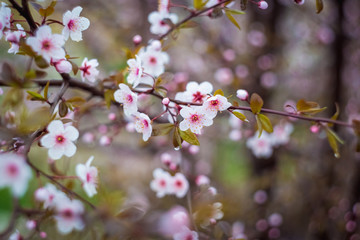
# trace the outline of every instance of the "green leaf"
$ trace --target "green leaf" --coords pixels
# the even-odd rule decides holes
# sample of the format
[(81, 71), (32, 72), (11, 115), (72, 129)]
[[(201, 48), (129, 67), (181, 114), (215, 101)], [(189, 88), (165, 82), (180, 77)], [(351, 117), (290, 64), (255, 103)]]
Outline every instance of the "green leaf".
[(105, 91), (104, 96), (105, 102), (108, 109), (110, 108), (111, 104), (111, 103), (115, 101), (114, 96), (114, 92), (117, 90), (111, 90), (113, 89)]
[(68, 111), (68, 105), (67, 107), (66, 102), (62, 101), (61, 101), (59, 105), (59, 110), (58, 110), (60, 117), (65, 117), (67, 115)]
[(323, 1), (321, 0), (316, 0), (316, 13), (318, 14), (322, 11), (324, 6), (323, 5)]
[(203, 8), (209, 0), (204, 1), (202, 0), (193, 0), (193, 4), (195, 9), (199, 10)]
[(230, 13), (231, 14), (241, 15), (245, 14), (245, 12), (234, 9), (228, 8), (224, 8), (225, 11)]
[(267, 116), (263, 114), (259, 114), (257, 115), (262, 127), (262, 129), (269, 133), (272, 133), (273, 132), (273, 128), (271, 122)]
[(263, 129), (262, 124), (259, 118), (258, 119), (258, 115), (255, 115), (256, 120), (257, 124), (257, 130), (259, 133), (258, 138), (260, 138), (262, 134)]
[(32, 97), (31, 100), (37, 100), (46, 101), (46, 99), (40, 94), (36, 92), (31, 91), (27, 91), (28, 94)]
[(260, 112), (263, 105), (263, 101), (261, 97), (256, 93), (253, 93), (251, 96), (250, 100), (250, 104), (251, 110), (254, 114), (258, 114)]
[(305, 114), (315, 114), (320, 112), (326, 109), (326, 107), (322, 108), (320, 108), (319, 104), (315, 102), (309, 101), (305, 101), (304, 99), (300, 99), (297, 103), (296, 107), (298, 112)]
[(240, 26), (235, 19), (230, 13), (226, 11), (225, 13), (228, 19), (240, 30), (241, 30), (241, 27)]
[(329, 128), (326, 128), (326, 131), (329, 143), (333, 151), (336, 158), (339, 158), (340, 156), (339, 148), (338, 146), (338, 142), (342, 144), (344, 144), (344, 142), (334, 131)]
[(152, 127), (152, 136), (160, 136), (169, 134), (174, 127), (174, 124), (170, 123), (164, 123), (162, 124), (153, 124)]
[(214, 92), (214, 96), (219, 95), (224, 96), (224, 92), (220, 89), (219, 89)]
[(50, 83), (50, 81), (48, 81), (44, 89), (44, 97), (47, 101), (48, 97), (48, 90)]
[(193, 145), (200, 145), (200, 144), (198, 140), (196, 135), (192, 132), (191, 131), (190, 129), (189, 129), (185, 131), (181, 131), (180, 129), (180, 137), (187, 142)]
[(232, 114), (236, 116), (238, 118), (243, 121), (249, 122), (246, 118), (246, 116), (242, 113), (237, 110), (233, 110), (235, 111), (232, 111)]
[(174, 148), (181, 148), (182, 140), (180, 136), (180, 131), (178, 127), (175, 127), (175, 130), (173, 136), (173, 144)]
[(76, 75), (79, 69), (78, 65), (76, 64), (72, 61), (71, 62), (68, 58), (67, 62), (68, 60), (70, 62), (72, 66), (72, 70), (74, 74), (75, 75)]
[(35, 61), (36, 65), (40, 68), (44, 68), (42, 69), (49, 67), (49, 65), (47, 61), (41, 56), (37, 56), (35, 57)]

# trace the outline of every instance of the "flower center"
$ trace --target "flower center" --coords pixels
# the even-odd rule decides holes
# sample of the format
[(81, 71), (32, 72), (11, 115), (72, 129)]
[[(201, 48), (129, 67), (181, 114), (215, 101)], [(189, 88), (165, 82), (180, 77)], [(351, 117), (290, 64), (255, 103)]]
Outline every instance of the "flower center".
[(84, 67), (81, 67), (80, 70), (84, 72), (82, 73), (85, 75), (90, 75), (90, 71), (88, 70), (92, 67), (90, 65), (84, 64)]
[(195, 114), (193, 114), (190, 118), (193, 123), (195, 123), (199, 122), (200, 119), (199, 115)]
[(48, 40), (44, 40), (42, 43), (42, 50), (49, 50), (51, 47), (51, 42)]
[(142, 121), (144, 128), (148, 128), (149, 124), (147, 120), (144, 120)]
[(161, 20), (160, 23), (161, 26), (163, 26), (167, 25), (165, 21)]
[(150, 57), (149, 62), (152, 64), (156, 64), (157, 63), (157, 59), (154, 57)]
[(67, 219), (71, 219), (73, 216), (73, 211), (70, 209), (66, 209), (62, 212), (62, 216)]
[(183, 184), (182, 183), (180, 180), (177, 180), (175, 183), (176, 187), (180, 188), (180, 186), (181, 188)]
[(74, 30), (73, 29), (75, 26), (75, 21), (74, 20), (70, 20), (67, 25), (70, 30)]
[(140, 69), (138, 68), (136, 68), (135, 73), (136, 77), (137, 76), (139, 75)]
[(197, 92), (193, 94), (193, 102), (197, 102), (202, 103), (203, 97), (204, 96), (201, 92), (197, 91)]
[(126, 100), (128, 103), (132, 103), (133, 102), (133, 98), (130, 94), (126, 96)]
[(264, 147), (266, 145), (264, 141), (260, 140), (258, 142), (258, 147)]
[(191, 235), (187, 235), (186, 238), (186, 240), (193, 240), (193, 236)]
[(166, 181), (163, 179), (162, 178), (159, 182), (159, 184), (161, 187), (165, 187), (166, 185)]
[(9, 166), (8, 164), (7, 171), (8, 175), (12, 177), (13, 177), (17, 176), (19, 171), (18, 167), (14, 164), (10, 164)]
[(89, 182), (91, 181), (91, 175), (92, 174), (88, 173), (86, 175), (86, 181)]
[(217, 106), (219, 103), (219, 101), (217, 100), (211, 100), (210, 104), (213, 106)]
[(58, 143), (62, 143), (66, 140), (65, 139), (62, 135), (58, 135), (57, 137), (56, 135), (56, 142)]

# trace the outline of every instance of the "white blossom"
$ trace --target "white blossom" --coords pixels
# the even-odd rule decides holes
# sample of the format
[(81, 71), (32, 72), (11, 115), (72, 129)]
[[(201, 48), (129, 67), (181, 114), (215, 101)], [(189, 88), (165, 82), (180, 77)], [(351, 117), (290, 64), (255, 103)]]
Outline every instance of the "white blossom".
[(78, 6), (79, 7), (75, 7), (72, 11), (67, 11), (63, 16), (63, 21), (64, 27), (62, 33), (66, 41), (69, 37), (74, 41), (78, 41), (77, 42), (82, 40), (82, 31), (86, 30), (90, 26), (90, 22), (87, 18), (79, 16), (82, 10), (82, 7)]
[(0, 188), (9, 187), (12, 193), (16, 197), (20, 197), (24, 195), (27, 189), (29, 180), (32, 176), (31, 172), (31, 168), (27, 164), (25, 160), (24, 156), (11, 153), (0, 153)]
[(208, 98), (203, 104), (204, 109), (209, 115), (210, 116), (214, 117), (216, 116), (218, 111), (223, 111), (227, 109), (231, 106), (231, 103), (229, 103), (226, 97), (219, 95), (215, 95), (215, 96)]
[(138, 111), (137, 100), (137, 94), (136, 94), (130, 90), (130, 88), (126, 85), (121, 83), (119, 86), (120, 89), (116, 90), (114, 94), (114, 98), (116, 102), (122, 103), (124, 108), (124, 112), (126, 116), (129, 116), (136, 113)]
[(129, 76), (128, 74), (127, 81), (128, 83), (133, 85), (134, 88), (138, 85), (140, 84), (142, 76), (143, 76), (143, 70), (142, 63), (140, 57), (136, 56), (136, 58), (134, 59), (130, 59), (127, 61), (129, 72)]
[(170, 193), (175, 194), (178, 198), (182, 198), (185, 196), (189, 189), (189, 184), (185, 176), (181, 173), (176, 173), (172, 178), (171, 176), (170, 189)]
[(173, 240), (199, 240), (198, 233), (194, 231), (192, 231), (188, 228), (184, 226), (181, 231), (175, 234), (174, 233)]
[(161, 169), (162, 168), (158, 168), (153, 171), (153, 176), (155, 178), (151, 181), (150, 186), (151, 189), (156, 192), (156, 196), (159, 198), (161, 198), (170, 193), (171, 175), (167, 172)]
[(36, 53), (40, 55), (48, 62), (50, 62), (51, 58), (57, 59), (61, 59), (65, 58), (65, 52), (63, 48), (62, 48), (65, 43), (65, 40), (63, 36), (59, 34), (52, 34), (52, 32), (51, 28), (47, 25), (43, 25), (38, 28), (36, 32), (34, 37), (28, 37), (26, 41), (27, 45), (31, 46), (31, 47)]
[(72, 142), (78, 139), (79, 133), (75, 127), (71, 126), (67, 126), (65, 127), (61, 120), (54, 120), (48, 125), (47, 129), (49, 133), (43, 136), (40, 141), (41, 145), (49, 149), (48, 153), (50, 157), (55, 160), (60, 159), (64, 155), (68, 157), (72, 157), (76, 152), (76, 145)]
[(185, 92), (180, 92), (176, 94), (175, 99), (187, 102), (199, 103), (203, 103), (209, 96), (213, 90), (213, 87), (211, 83), (206, 81), (199, 84), (196, 82), (192, 81), (187, 84)]
[(56, 213), (55, 218), (59, 232), (62, 234), (66, 234), (70, 233), (73, 229), (80, 230), (84, 229), (84, 224), (81, 215), (82, 215), (84, 211), (84, 207), (82, 203), (78, 200), (74, 200), (66, 199), (61, 202), (59, 202), (56, 206)]
[(143, 135), (143, 140), (146, 141), (150, 138), (152, 131), (151, 121), (149, 117), (146, 114), (137, 112), (133, 115), (135, 118), (135, 129), (138, 133), (142, 133)]
[(19, 50), (20, 39), (26, 37), (26, 34), (23, 28), (20, 24), (16, 24), (18, 31), (12, 31), (14, 32), (9, 31), (5, 32), (5, 40), (11, 43), (11, 47), (8, 51), (8, 53), (12, 53), (16, 54)]
[(94, 158), (92, 155), (85, 164), (77, 164), (76, 169), (76, 175), (78, 176), (82, 183), (82, 185), (85, 191), (89, 197), (93, 196), (97, 193), (96, 189), (98, 180), (98, 171), (96, 167), (92, 166), (90, 166)]
[(251, 149), (254, 155), (258, 158), (270, 158), (273, 152), (272, 144), (272, 140), (271, 136), (267, 133), (266, 132), (262, 132), (260, 139), (258, 136), (258, 132), (256, 132), (252, 137), (247, 139), (246, 146)]
[(99, 72), (96, 67), (98, 67), (99, 63), (98, 63), (97, 59), (94, 59), (88, 60), (88, 58), (85, 58), (82, 63), (81, 67), (78, 69), (81, 71), (81, 75), (82, 81), (83, 81), (87, 80), (91, 82), (95, 82), (96, 80), (96, 78), (99, 74)]
[(176, 14), (167, 12), (168, 11), (163, 11), (157, 12), (159, 11), (154, 11), (149, 14), (148, 19), (151, 25), (150, 30), (150, 32), (156, 35), (161, 35), (166, 33), (171, 27), (166, 21), (166, 20), (170, 20), (173, 24), (176, 24), (178, 20), (178, 16)]
[(58, 190), (53, 184), (47, 183), (45, 187), (42, 187), (36, 190), (35, 193), (35, 199), (38, 201), (43, 202), (43, 206), (45, 209), (48, 208), (54, 208), (58, 202), (60, 202), (65, 199), (67, 199), (67, 196), (63, 192)]
[(194, 133), (197, 134), (201, 134), (201, 129), (205, 126), (209, 126), (213, 124), (213, 121), (211, 117), (204, 111), (203, 107), (201, 107), (193, 108), (184, 106), (180, 111), (180, 115), (185, 119), (180, 123), (180, 130), (185, 131), (189, 129)]

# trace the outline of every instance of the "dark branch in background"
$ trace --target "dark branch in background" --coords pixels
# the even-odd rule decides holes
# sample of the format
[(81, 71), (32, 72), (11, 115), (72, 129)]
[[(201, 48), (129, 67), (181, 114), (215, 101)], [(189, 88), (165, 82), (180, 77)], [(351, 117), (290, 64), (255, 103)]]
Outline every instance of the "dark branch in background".
[(34, 33), (34, 32), (37, 28), (37, 26), (32, 16), (29, 8), (28, 1), (26, 0), (22, 0), (22, 6), (21, 6), (14, 0), (9, 0), (10, 4), (11, 2), (12, 7), (16, 9), (20, 15), (22, 15), (26, 20), (29, 25), (31, 32)]
[(167, 32), (159, 37), (158, 40), (162, 40), (163, 39), (171, 33), (176, 29), (180, 27), (183, 24), (187, 22), (193, 18), (194, 18), (202, 14), (219, 6), (225, 3), (232, 1), (233, 0), (224, 0), (212, 6), (191, 14), (186, 18), (184, 19), (180, 22), (171, 27)]

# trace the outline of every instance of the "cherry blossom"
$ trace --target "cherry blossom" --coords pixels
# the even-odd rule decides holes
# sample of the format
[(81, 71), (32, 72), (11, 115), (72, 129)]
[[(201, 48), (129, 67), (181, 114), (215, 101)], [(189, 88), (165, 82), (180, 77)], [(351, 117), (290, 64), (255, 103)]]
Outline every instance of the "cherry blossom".
[(127, 62), (127, 63), (129, 67), (129, 74), (127, 78), (127, 82), (130, 84), (132, 84), (134, 88), (138, 85), (140, 84), (141, 78), (143, 74), (143, 69), (141, 60), (137, 55), (135, 59), (129, 59)]
[(190, 217), (188, 212), (184, 207), (177, 205), (176, 205), (162, 215), (159, 220), (158, 227), (161, 234), (167, 237), (169, 237), (173, 236), (177, 233), (181, 232), (183, 229), (183, 227), (189, 227), (190, 223)]
[(291, 123), (285, 122), (287, 123), (281, 123), (275, 126), (274, 125), (274, 130), (272, 134), (271, 133), (272, 144), (273, 146), (277, 146), (282, 145), (288, 143), (290, 139), (290, 135), (293, 131), (293, 126)]
[(131, 114), (135, 114), (138, 110), (137, 101), (137, 94), (136, 94), (130, 90), (130, 88), (126, 85), (121, 83), (120, 85), (119, 83), (119, 89), (115, 91), (114, 96), (115, 101), (123, 104), (124, 110), (125, 115), (130, 116)]
[(268, 8), (268, 3), (267, 2), (262, 0), (263, 1), (258, 2), (258, 6), (259, 8), (264, 10)]
[(31, 47), (36, 53), (40, 55), (48, 62), (50, 62), (51, 58), (57, 59), (61, 59), (65, 58), (65, 52), (63, 48), (62, 48), (65, 43), (65, 40), (63, 36), (59, 34), (52, 34), (52, 32), (51, 28), (47, 25), (43, 25), (38, 28), (36, 32), (34, 37), (28, 37), (26, 41), (27, 45), (31, 46)]
[(163, 12), (168, 12), (170, 7), (170, 0), (159, 0), (158, 3), (159, 3), (158, 7), (158, 11), (160, 12), (165, 11)]
[(84, 224), (81, 217), (84, 211), (84, 207), (82, 203), (78, 200), (73, 200), (67, 199), (60, 202), (56, 205), (56, 213), (55, 218), (59, 232), (63, 234), (67, 234), (69, 233), (74, 229), (78, 230), (82, 230), (84, 228)]
[(196, 82), (192, 81), (187, 84), (185, 92), (180, 92), (176, 94), (175, 99), (178, 100), (185, 101), (189, 101), (195, 103), (202, 103), (207, 99), (209, 94), (213, 91), (213, 87), (211, 83), (206, 81), (199, 84)]
[(26, 37), (26, 34), (23, 28), (20, 24), (16, 24), (16, 26), (18, 30), (13, 32), (9, 31), (5, 32), (5, 40), (11, 43), (11, 47), (8, 51), (8, 53), (12, 53), (16, 54), (19, 50), (20, 39)]
[[(168, 64), (169, 60), (169, 57), (167, 53), (161, 51), (161, 43), (159, 48), (159, 42), (157, 42), (159, 41), (153, 41), (145, 50), (144, 48), (140, 49), (138, 55), (141, 60), (143, 68), (143, 73), (150, 74), (150, 75), (155, 77), (160, 75), (165, 72), (165, 64)], [(143, 77), (147, 77), (149, 76), (145, 76)]]
[(299, 5), (303, 5), (305, 2), (305, 0), (294, 0), (294, 3)]
[(99, 72), (96, 67), (99, 65), (97, 59), (94, 59), (88, 60), (88, 58), (85, 58), (82, 63), (81, 67), (78, 69), (81, 71), (81, 75), (82, 81), (85, 81), (85, 79), (91, 82), (95, 82), (96, 80), (96, 78), (99, 74)]
[(202, 107), (193, 108), (184, 106), (180, 111), (180, 115), (185, 119), (180, 123), (180, 130), (185, 131), (189, 128), (193, 133), (197, 134), (201, 134), (201, 129), (205, 126), (209, 126), (213, 124), (213, 120)]
[(157, 12), (159, 11), (154, 11), (149, 14), (148, 19), (151, 25), (150, 30), (150, 32), (156, 35), (161, 35), (166, 33), (171, 27), (166, 21), (168, 19), (174, 24), (176, 24), (178, 20), (178, 18), (176, 14), (167, 12), (168, 11), (163, 11)]
[(135, 129), (138, 133), (142, 133), (143, 135), (143, 140), (146, 141), (150, 138), (152, 131), (151, 121), (149, 117), (146, 114), (137, 112), (137, 113), (133, 115), (135, 118)]
[(9, 236), (9, 240), (22, 240), (23, 238), (17, 229), (16, 231)]
[(51, 63), (50, 64), (54, 66), (59, 73), (70, 73), (72, 70), (72, 64), (68, 61), (66, 59), (54, 60), (56, 59), (51, 59)]
[(58, 202), (60, 202), (68, 197), (63, 192), (58, 190), (55, 186), (49, 183), (47, 183), (45, 187), (42, 187), (36, 190), (35, 193), (35, 199), (38, 201), (43, 202), (43, 206), (45, 209), (48, 208), (54, 208)]
[(188, 228), (184, 226), (180, 232), (176, 233), (173, 237), (174, 240), (199, 240), (198, 233), (194, 231), (192, 231)]
[(161, 198), (170, 193), (171, 175), (167, 172), (160, 168), (156, 168), (153, 172), (153, 174), (154, 180), (151, 181), (150, 186), (151, 189), (156, 192), (156, 196), (159, 198)]
[(219, 95), (215, 95), (215, 96), (208, 98), (203, 104), (204, 109), (211, 117), (215, 117), (216, 116), (218, 111), (223, 111), (227, 109), (231, 106), (231, 103), (229, 103), (226, 97)]
[(97, 192), (96, 190), (98, 178), (98, 171), (96, 167), (92, 166), (90, 166), (94, 158), (92, 155), (85, 164), (77, 164), (76, 169), (76, 175), (78, 176), (82, 183), (82, 185), (85, 191), (89, 197), (90, 197), (94, 196)]
[(30, 167), (26, 164), (24, 156), (11, 153), (0, 153), (0, 188), (9, 187), (12, 193), (16, 197), (20, 197), (24, 195), (27, 189), (29, 180), (32, 176)]
[(63, 16), (63, 21), (64, 27), (62, 33), (66, 41), (69, 37), (74, 41), (78, 41), (77, 42), (82, 40), (82, 31), (86, 30), (90, 26), (90, 22), (87, 18), (79, 16), (82, 10), (82, 7), (78, 6), (79, 7), (75, 7), (72, 11), (67, 11)]
[(236, 96), (242, 101), (247, 101), (249, 96), (248, 92), (247, 91), (243, 89), (240, 89), (236, 91)]
[(185, 176), (181, 173), (176, 173), (171, 179), (170, 187), (170, 191), (171, 193), (176, 195), (179, 198), (181, 198), (185, 196), (189, 189), (189, 184)]
[(48, 153), (51, 158), (55, 160), (60, 159), (64, 155), (68, 157), (72, 157), (76, 152), (76, 145), (72, 142), (78, 139), (79, 133), (76, 128), (72, 126), (68, 126), (64, 127), (64, 124), (59, 120), (54, 120), (48, 125), (47, 129), (49, 133), (43, 136), (40, 141), (41, 145), (49, 149)]
[(272, 144), (272, 138), (268, 133), (264, 132), (262, 133), (260, 139), (258, 136), (258, 132), (256, 132), (253, 137), (247, 139), (246, 146), (251, 149), (254, 155), (258, 158), (268, 158), (272, 155), (273, 151)]
[(196, 177), (195, 181), (196, 185), (200, 186), (203, 185), (208, 185), (210, 184), (210, 180), (207, 176), (203, 175), (200, 175)]
[(1, 39), (3, 34), (3, 30), (6, 28), (10, 28), (11, 13), (11, 9), (8, 7), (6, 3), (2, 2), (1, 1), (0, 14), (0, 39)]

